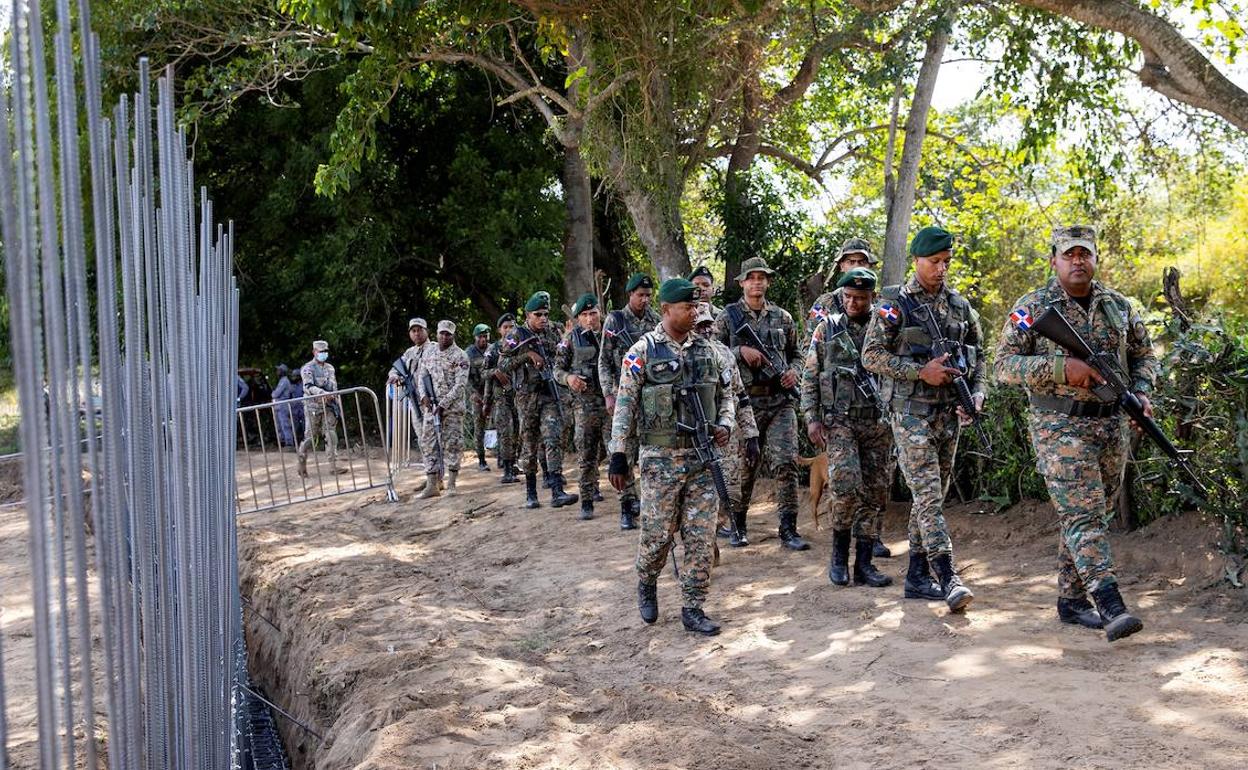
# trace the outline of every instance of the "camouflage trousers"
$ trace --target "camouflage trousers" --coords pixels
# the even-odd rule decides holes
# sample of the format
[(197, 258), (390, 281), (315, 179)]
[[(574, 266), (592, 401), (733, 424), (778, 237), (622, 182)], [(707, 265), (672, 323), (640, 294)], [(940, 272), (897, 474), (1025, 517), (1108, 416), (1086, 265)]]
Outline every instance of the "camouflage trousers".
[(663, 570), (678, 532), (683, 545), (681, 572), (683, 607), (700, 608), (707, 598), (713, 555), (715, 518), (718, 502), (711, 475), (693, 450), (675, 450), (646, 447), (640, 451), (639, 469), (642, 505), (639, 542), (636, 567), (641, 583), (654, 584)]
[[(639, 496), (639, 492), (636, 477), (636, 472), (639, 456), (639, 444), (635, 436), (625, 439), (625, 454), (628, 460), (629, 466), (626, 483), (623, 489), (617, 492), (617, 497), (622, 501), (627, 498), (634, 498)], [(608, 414), (605, 418), (609, 427), (611, 418)], [(605, 438), (610, 439), (609, 435)]]
[[(740, 430), (734, 430), (728, 445), (720, 449), (721, 465), (733, 510), (741, 505), (741, 470), (746, 463), (745, 457), (746, 451), (745, 445), (747, 440)], [(732, 511), (725, 509), (721, 501), (718, 507), (718, 525), (725, 528), (730, 528)]]
[(798, 510), (796, 453), (797, 449), (796, 414), (793, 406), (786, 397), (774, 398), (762, 398), (753, 402), (753, 410), (759, 433), (759, 440), (762, 457), (757, 465), (750, 467), (744, 457), (744, 439), (739, 444), (739, 470), (741, 502), (748, 510), (759, 470), (765, 465), (771, 469), (771, 474), (776, 481), (778, 514), (790, 512), (796, 514)]
[(833, 530), (852, 530), (854, 539), (870, 539), (879, 535), (891, 480), (892, 464), (892, 432), (889, 425), (874, 419), (838, 416), (823, 426), (828, 462), (828, 498)]
[(304, 439), (298, 446), (297, 453), (299, 457), (306, 457), (313, 444), (314, 438), (323, 431), (328, 460), (332, 464), (337, 460), (337, 437), (336, 430), (338, 419), (332, 411), (324, 407), (315, 409), (310, 406), (316, 402), (304, 402), (308, 404), (305, 410), (307, 428)]
[(1059, 597), (1082, 598), (1086, 593), (1116, 581), (1107, 533), (1107, 526), (1122, 480), (1126, 462), (1127, 420), (1121, 416), (1102, 418), (1072, 417), (1042, 410), (1030, 410), (1029, 430), (1037, 458), (1037, 470), (1043, 477), (1059, 521), (1058, 574)]
[(605, 403), (600, 395), (578, 398), (575, 408), (575, 441), (579, 451), (579, 488), (582, 500), (591, 498), (598, 487), (599, 479), (599, 466), (605, 455), (604, 433), (606, 417)]
[(578, 406), (570, 389), (560, 386), (561, 402), (564, 416), (563, 429), (561, 435), (561, 445), (565, 454), (575, 452), (580, 445), (577, 439), (577, 424)]
[(520, 450), (518, 469), (526, 475), (536, 474), (539, 466), (539, 453), (544, 452), (550, 474), (562, 474), (563, 447), (562, 442), (563, 422), (559, 416), (556, 403), (545, 396), (537, 393), (516, 393), (516, 402), (519, 415)]
[(469, 395), (471, 409), (467, 416), (470, 417), (474, 439), (474, 448), (477, 454), (483, 457), (485, 453), (485, 440), (486, 420), (483, 413), (484, 402), (482, 396), (474, 392)]
[(498, 456), (505, 461), (515, 461), (517, 457), (517, 449), (516, 445), (518, 425), (514, 391), (502, 391), (495, 394), (491, 412), (491, 419), (498, 436)]
[[(435, 466), (438, 460), (442, 461), (444, 469), (448, 471), (459, 471), (464, 445), (464, 412), (446, 412), (441, 417), (440, 440), (434, 427), (432, 409), (424, 412), (424, 418), (421, 430), (421, 445), (424, 450), (426, 469)], [(440, 441), (441, 457), (436, 453)]]
[(959, 433), (959, 420), (953, 405), (926, 416), (894, 412), (891, 417), (893, 437), (898, 449), (898, 461), (913, 497), (908, 530), (911, 551), (925, 551), (931, 556), (952, 552), (952, 546), (943, 512), (943, 501), (951, 478)]

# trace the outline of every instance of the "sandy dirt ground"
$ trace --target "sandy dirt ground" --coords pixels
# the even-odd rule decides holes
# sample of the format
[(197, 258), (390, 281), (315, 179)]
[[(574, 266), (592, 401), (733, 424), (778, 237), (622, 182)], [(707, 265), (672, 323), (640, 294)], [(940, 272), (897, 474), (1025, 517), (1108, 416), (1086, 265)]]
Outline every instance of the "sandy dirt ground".
[[(1100, 633), (1058, 624), (1054, 609), (1055, 533), (1048, 505), (1027, 504), (993, 517), (959, 507), (949, 514), (957, 553), (977, 600), (965, 615), (950, 615), (941, 604), (901, 599), (901, 589), (837, 588), (825, 578), (830, 532), (815, 532), (805, 513), (801, 524), (816, 546), (803, 554), (779, 549), (772, 506), (754, 506), (749, 549), (724, 549), (706, 610), (725, 625), (719, 638), (693, 637), (679, 625), (679, 591), (668, 571), (659, 584), (660, 621), (647, 628), (636, 615), (635, 534), (619, 532), (613, 493), (592, 522), (577, 522), (575, 509), (521, 509), (522, 485), (503, 487), (466, 457), (460, 495), (428, 503), (412, 499), (416, 473), (400, 477), (398, 505), (375, 491), (244, 515), (240, 520), (240, 545), (252, 669), (272, 696), (324, 736), (324, 742), (282, 720), (293, 761), (300, 768), (731, 768), (827, 767), (1238, 768), (1248, 759), (1248, 594), (1219, 581), (1224, 564), (1214, 551), (1217, 529), (1193, 514), (1114, 539), (1125, 596), (1145, 622), (1145, 631), (1111, 647)], [(899, 581), (905, 568), (904, 505), (886, 519), (886, 540), (898, 555), (881, 566)]]

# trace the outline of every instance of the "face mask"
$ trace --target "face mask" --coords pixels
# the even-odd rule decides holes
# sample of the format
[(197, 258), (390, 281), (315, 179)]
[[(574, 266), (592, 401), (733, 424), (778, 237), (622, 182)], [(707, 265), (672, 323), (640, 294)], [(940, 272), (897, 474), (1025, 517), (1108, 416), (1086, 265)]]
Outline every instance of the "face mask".
[(316, 353), (316, 360), (323, 363), (327, 361), (329, 357), (329, 353), (325, 351)]

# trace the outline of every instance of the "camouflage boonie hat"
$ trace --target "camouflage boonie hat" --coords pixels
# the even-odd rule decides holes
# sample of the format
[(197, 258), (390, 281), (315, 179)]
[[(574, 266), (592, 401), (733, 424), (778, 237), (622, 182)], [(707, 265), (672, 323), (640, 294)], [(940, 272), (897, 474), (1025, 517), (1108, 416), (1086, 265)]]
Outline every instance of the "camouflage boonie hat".
[(869, 264), (873, 265), (877, 263), (877, 259), (872, 252), (870, 246), (866, 240), (861, 238), (854, 237), (848, 239), (841, 244), (837, 258), (837, 265), (846, 255), (857, 253), (861, 253), (866, 256)]
[(706, 302), (699, 302), (697, 313), (695, 320), (695, 326), (705, 323), (713, 323), (714, 319), (710, 304)]
[(1093, 256), (1097, 256), (1096, 239), (1097, 233), (1094, 227), (1087, 225), (1075, 225), (1073, 226), (1053, 228), (1051, 238), (1051, 242), (1057, 254), (1063, 254), (1077, 246), (1084, 246)]
[(741, 271), (735, 279), (739, 282), (744, 281), (751, 272), (761, 272), (769, 276), (774, 275), (776, 271), (769, 267), (765, 259), (761, 257), (754, 257), (746, 260), (741, 263)]

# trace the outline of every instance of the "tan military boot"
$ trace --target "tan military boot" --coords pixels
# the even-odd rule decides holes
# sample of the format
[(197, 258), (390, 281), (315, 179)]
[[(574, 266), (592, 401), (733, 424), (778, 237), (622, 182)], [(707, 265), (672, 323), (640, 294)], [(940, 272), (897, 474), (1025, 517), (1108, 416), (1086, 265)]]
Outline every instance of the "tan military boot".
[(427, 482), (423, 490), (419, 496), (420, 499), (427, 499), (439, 496), (441, 494), (440, 487), (440, 479), (434, 474), (428, 474), (427, 478)]
[(458, 470), (449, 470), (447, 476), (445, 494), (450, 497), (456, 493)]

